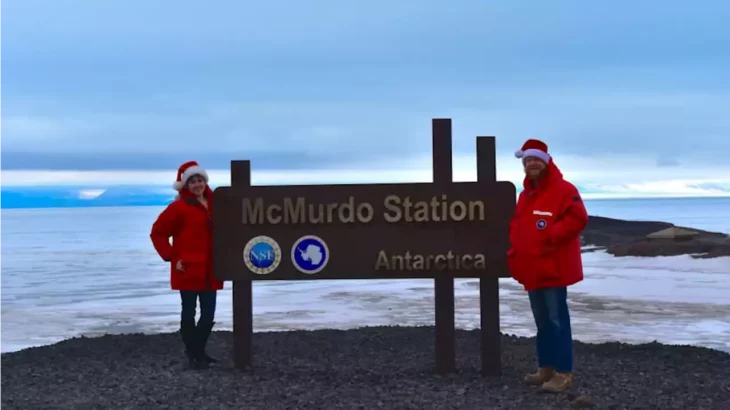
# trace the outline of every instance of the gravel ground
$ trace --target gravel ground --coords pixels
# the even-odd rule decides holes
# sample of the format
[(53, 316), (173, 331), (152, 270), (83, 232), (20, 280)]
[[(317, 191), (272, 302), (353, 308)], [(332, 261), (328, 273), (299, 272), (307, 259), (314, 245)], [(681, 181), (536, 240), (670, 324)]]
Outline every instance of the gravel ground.
[(184, 370), (181, 343), (177, 334), (140, 335), (109, 335), (97, 338), (76, 338), (51, 345), (2, 355), (2, 409), (295, 409), (299, 408), (420, 409), (450, 408), (473, 409), (509, 408), (514, 409), (550, 409), (584, 407), (615, 409), (730, 409), (730, 354), (703, 348), (668, 346), (655, 343), (642, 345), (576, 343), (576, 383), (569, 393), (555, 394), (543, 393), (521, 383), (523, 374), (534, 369), (534, 339), (503, 336), (504, 375), (500, 378), (479, 378), (479, 333), (475, 331), (457, 331), (457, 358), (460, 371), (456, 376), (439, 377), (434, 374), (433, 328), (374, 327), (347, 331), (325, 330), (255, 334), (255, 371), (249, 374), (232, 369), (231, 332), (214, 332), (209, 343), (209, 354), (224, 360), (216, 367), (199, 371)]

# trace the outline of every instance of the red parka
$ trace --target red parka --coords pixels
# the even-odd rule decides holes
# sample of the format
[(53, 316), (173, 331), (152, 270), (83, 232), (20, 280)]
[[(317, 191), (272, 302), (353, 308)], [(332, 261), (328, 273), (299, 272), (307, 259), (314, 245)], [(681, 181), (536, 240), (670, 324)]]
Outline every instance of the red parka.
[(581, 197), (575, 186), (564, 179), (558, 168), (551, 159), (547, 167), (545, 175), (534, 188), (528, 177), (523, 181), (524, 189), (520, 194), (510, 226), (510, 236), (511, 248), (508, 252), (508, 263), (512, 277), (524, 286), (525, 290), (529, 291), (541, 288), (570, 286), (583, 280), (583, 272), (580, 234), (587, 224), (588, 215)]
[[(168, 205), (153, 224), (150, 236), (155, 249), (162, 259), (171, 265), (170, 282), (172, 290), (189, 290), (193, 291), (218, 290), (223, 289), (223, 283), (213, 275), (212, 252), (212, 234), (213, 224), (212, 219), (213, 193), (211, 189), (206, 186), (205, 195), (208, 205), (207, 209), (185, 188), (181, 189), (179, 197)], [(177, 271), (176, 265), (179, 260), (183, 262), (184, 272)], [(169, 242), (172, 237), (172, 246)]]

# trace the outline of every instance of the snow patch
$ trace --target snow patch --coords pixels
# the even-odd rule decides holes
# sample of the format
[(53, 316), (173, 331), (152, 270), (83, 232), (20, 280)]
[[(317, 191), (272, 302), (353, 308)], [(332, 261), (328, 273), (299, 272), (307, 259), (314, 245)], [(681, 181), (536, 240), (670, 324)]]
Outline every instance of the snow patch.
[(78, 198), (81, 199), (90, 200), (98, 198), (106, 192), (106, 189), (83, 189), (85, 190), (80, 190), (78, 193)]

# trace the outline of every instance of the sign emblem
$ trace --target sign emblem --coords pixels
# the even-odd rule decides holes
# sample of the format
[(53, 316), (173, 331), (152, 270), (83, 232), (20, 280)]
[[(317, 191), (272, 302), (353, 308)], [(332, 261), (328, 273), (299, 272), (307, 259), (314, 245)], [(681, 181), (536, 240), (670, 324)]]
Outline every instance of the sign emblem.
[(243, 252), (244, 261), (249, 270), (258, 275), (265, 275), (274, 271), (279, 265), (281, 261), (281, 257), (282, 253), (279, 244), (273, 238), (266, 236), (256, 236), (248, 241)]
[(541, 218), (542, 219), (538, 219), (536, 225), (537, 229), (541, 230), (545, 228), (547, 224), (546, 220)]
[(296, 269), (303, 273), (311, 275), (315, 274), (324, 269), (328, 262), (329, 258), (329, 250), (326, 243), (319, 237), (312, 235), (307, 235), (300, 238), (293, 244), (291, 252), (292, 262)]

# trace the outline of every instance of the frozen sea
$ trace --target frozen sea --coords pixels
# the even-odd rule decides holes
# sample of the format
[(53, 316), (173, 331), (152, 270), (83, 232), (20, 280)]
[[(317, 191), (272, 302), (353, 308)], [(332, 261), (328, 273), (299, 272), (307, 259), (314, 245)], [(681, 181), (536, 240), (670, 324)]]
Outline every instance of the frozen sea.
[[(176, 330), (179, 322), (179, 295), (169, 289), (168, 268), (155, 253), (148, 238), (151, 223), (163, 207), (111, 207), (97, 208), (2, 209), (2, 249), (2, 353), (52, 343), (72, 336), (130, 332), (167, 332)], [(637, 343), (657, 340), (664, 343), (701, 345), (730, 352), (730, 258), (694, 260), (688, 256), (651, 258), (616, 258), (601, 252), (583, 254), (586, 280), (570, 289), (570, 297), (575, 339), (589, 342), (618, 341)], [(347, 328), (371, 325), (433, 325), (433, 289), (431, 280), (392, 280), (388, 281), (318, 281), (279, 283), (258, 283), (254, 285), (255, 331), (326, 328)], [(697, 228), (730, 233), (730, 198), (694, 199), (586, 200), (590, 214), (637, 220), (660, 220)], [(535, 331), (525, 292), (510, 279), (501, 280), (502, 331), (522, 335), (533, 335)], [(478, 289), (476, 281), (456, 280), (456, 321), (460, 328), (478, 327)], [(231, 287), (229, 282), (219, 296), (216, 329), (231, 329)]]

